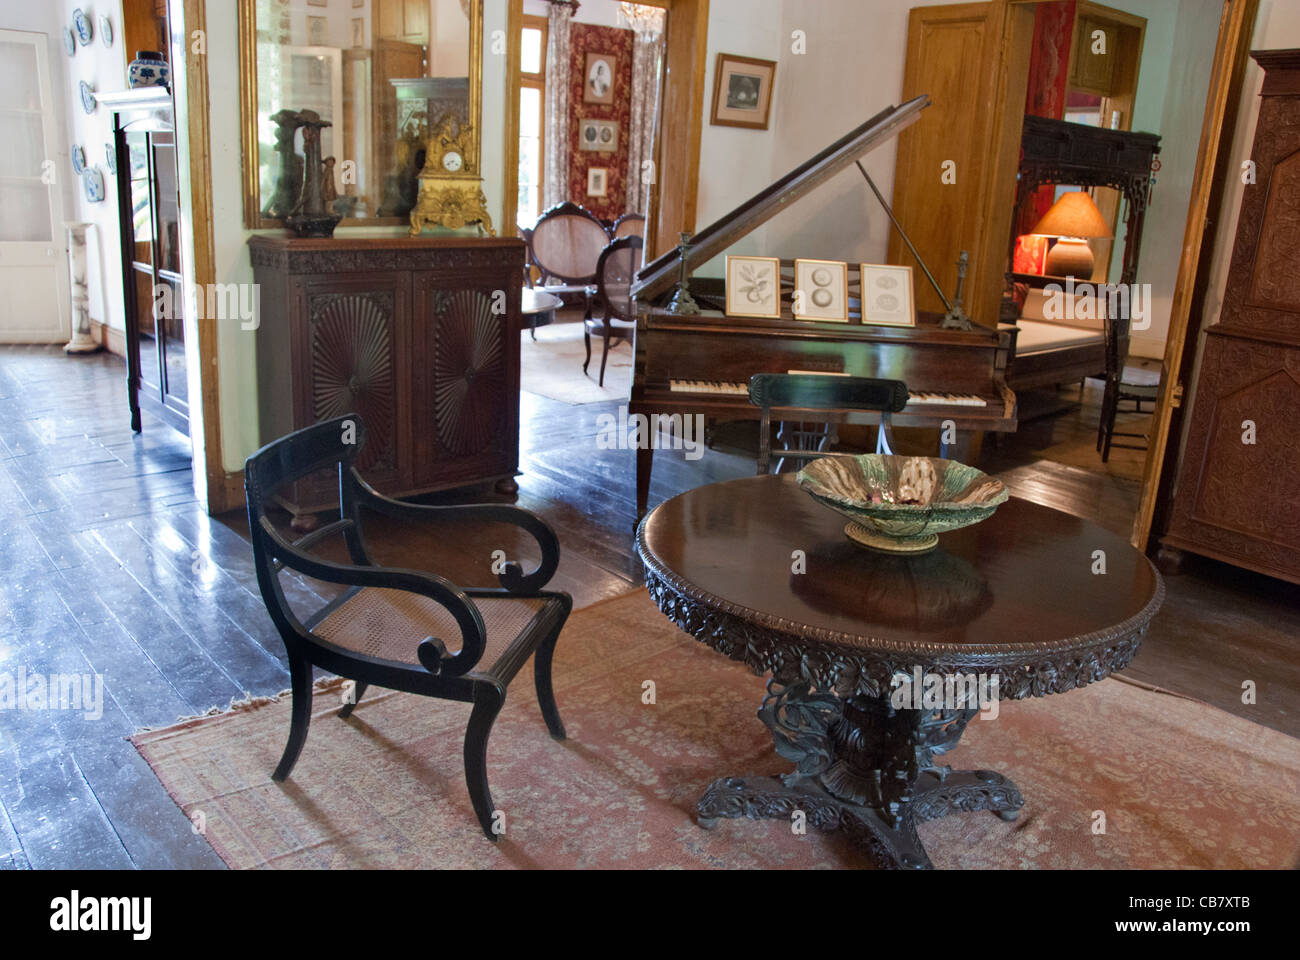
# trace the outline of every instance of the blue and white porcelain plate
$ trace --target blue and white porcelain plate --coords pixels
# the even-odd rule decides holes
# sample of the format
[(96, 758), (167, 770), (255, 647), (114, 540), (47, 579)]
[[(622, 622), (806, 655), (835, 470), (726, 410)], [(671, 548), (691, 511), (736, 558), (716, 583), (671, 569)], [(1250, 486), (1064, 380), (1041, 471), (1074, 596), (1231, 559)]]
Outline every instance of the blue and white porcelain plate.
[(79, 8), (73, 12), (73, 24), (77, 34), (77, 37), (82, 46), (89, 45), (93, 38), (94, 29), (90, 18)]
[(103, 175), (97, 167), (91, 167), (86, 169), (82, 176), (85, 194), (88, 201), (94, 203), (102, 202), (105, 198), (105, 185)]
[(114, 145), (111, 143), (105, 143), (105, 154), (106, 166), (110, 174), (116, 175), (116, 158)]
[(89, 115), (95, 111), (97, 103), (93, 88), (83, 79), (80, 83), (80, 94), (84, 112)]
[(76, 38), (72, 28), (66, 28), (63, 32), (63, 40), (65, 51), (70, 57), (75, 55), (76, 49)]
[(79, 145), (74, 144), (70, 151), (70, 157), (75, 172), (80, 176), (86, 168), (85, 155), (84, 149)]
[(112, 24), (107, 15), (101, 15), (98, 19), (100, 37), (102, 42), (105, 47), (111, 48), (113, 44), (113, 31)]

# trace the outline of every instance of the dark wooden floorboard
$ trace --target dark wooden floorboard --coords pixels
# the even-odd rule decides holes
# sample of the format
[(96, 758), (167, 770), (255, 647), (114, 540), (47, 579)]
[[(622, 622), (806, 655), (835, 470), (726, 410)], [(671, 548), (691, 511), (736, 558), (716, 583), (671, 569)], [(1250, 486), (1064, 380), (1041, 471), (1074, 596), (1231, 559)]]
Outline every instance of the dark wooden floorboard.
[[(66, 710), (0, 715), (0, 867), (221, 867), (220, 861), (173, 803), (126, 738), (137, 729), (164, 725), (243, 696), (276, 694), (288, 685), (283, 648), (261, 602), (241, 511), (211, 519), (193, 497), (187, 439), (147, 416), (143, 435), (130, 433), (125, 407), (124, 366), (112, 356), (67, 359), (56, 348), (0, 348), (0, 659), (0, 669), (103, 675), (104, 717), (93, 721)], [(1189, 695), (1285, 732), (1300, 736), (1300, 588), (1193, 557), (1184, 575), (1167, 579), (1169, 597), (1127, 676)], [(545, 517), (559, 533), (564, 555), (554, 583), (583, 606), (638, 588), (642, 574), (633, 547), (636, 460), (631, 450), (599, 450), (596, 441), (602, 414), (618, 414), (618, 402), (576, 406), (525, 393), (522, 402), (520, 505)], [(1060, 394), (1077, 404), (1070, 412), (1033, 421), (999, 445), (987, 445), (980, 465), (1001, 475), (1013, 493), (1127, 533), (1138, 502), (1137, 482), (1038, 459), (1038, 450), (1094, 436), (1099, 393), (1094, 387)], [(381, 563), (433, 569), (463, 585), (493, 585), (492, 552), (527, 563), (538, 557), (532, 538), (507, 525), (466, 526), (443, 517), (422, 528), (372, 517), (366, 533)], [(678, 450), (657, 453), (650, 504), (707, 482), (753, 475), (752, 430), (740, 430), (694, 463)], [(283, 586), (298, 610), (315, 610), (338, 588), (283, 574)], [(480, 490), (428, 497), (430, 503), (469, 502), (484, 495)], [(1241, 684), (1257, 683), (1257, 704), (1241, 703)], [(323, 549), (342, 559), (340, 543)]]

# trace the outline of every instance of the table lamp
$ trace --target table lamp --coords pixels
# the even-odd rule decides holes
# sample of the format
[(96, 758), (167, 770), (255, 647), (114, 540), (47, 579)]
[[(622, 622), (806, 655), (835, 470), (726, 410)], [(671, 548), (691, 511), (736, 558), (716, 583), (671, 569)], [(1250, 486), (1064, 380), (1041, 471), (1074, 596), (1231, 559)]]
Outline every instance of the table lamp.
[(1045, 265), (1045, 273), (1050, 276), (1091, 278), (1095, 262), (1093, 253), (1087, 242), (1087, 238), (1107, 238), (1113, 235), (1090, 195), (1085, 192), (1076, 191), (1063, 194), (1053, 205), (1033, 229), (1033, 234), (1058, 237), (1057, 242), (1048, 253)]

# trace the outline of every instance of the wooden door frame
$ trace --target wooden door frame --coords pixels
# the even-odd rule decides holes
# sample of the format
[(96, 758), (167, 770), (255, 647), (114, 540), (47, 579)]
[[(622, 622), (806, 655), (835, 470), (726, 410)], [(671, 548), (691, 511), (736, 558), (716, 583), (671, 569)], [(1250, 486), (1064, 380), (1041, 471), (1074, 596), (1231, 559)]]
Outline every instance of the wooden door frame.
[[(701, 141), (706, 100), (705, 81), (707, 62), (709, 0), (643, 0), (669, 11), (665, 44), (665, 77), (660, 99), (660, 116), (685, 117), (686, 136), (657, 138), (653, 201), (646, 233), (646, 260), (677, 245), (680, 232), (693, 232), (696, 225)], [(523, 0), (509, 0), (507, 23), (507, 71), (504, 192), (502, 236), (517, 236), (519, 117), (518, 102), (521, 77), (521, 47), (518, 39), (523, 22)]]
[[(187, 280), (201, 290), (215, 281), (211, 154), (209, 124), (210, 100), (206, 50), (197, 53), (192, 38), (206, 37), (206, 0), (168, 0), (177, 137), (184, 131), (187, 140), (188, 170), (177, 170), (183, 184), (188, 183), (189, 210), (182, 209), (182, 217), (187, 216), (193, 243), (193, 258)], [(200, 363), (187, 374), (199, 379), (199, 405), (190, 407), (192, 447), (194, 484), (197, 496), (211, 515), (239, 508), (244, 504), (242, 471), (228, 472), (224, 469), (220, 394), (217, 320), (200, 315), (194, 319)]]
[(1149, 551), (1157, 511), (1163, 511), (1171, 496), (1178, 450), (1182, 413), (1184, 368), (1190, 373), (1203, 320), (1201, 312), (1218, 229), (1217, 214), (1222, 198), (1232, 144), (1231, 137), (1240, 101), (1259, 0), (1224, 0), (1199, 146), (1164, 356), (1164, 372), (1150, 437), (1139, 506), (1131, 534), (1131, 543), (1140, 550)]

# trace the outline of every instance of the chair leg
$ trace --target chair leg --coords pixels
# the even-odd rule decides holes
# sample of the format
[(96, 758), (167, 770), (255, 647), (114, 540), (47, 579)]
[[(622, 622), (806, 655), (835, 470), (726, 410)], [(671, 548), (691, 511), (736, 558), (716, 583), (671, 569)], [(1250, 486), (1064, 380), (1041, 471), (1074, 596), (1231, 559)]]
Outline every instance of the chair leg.
[(555, 647), (573, 603), (570, 598), (565, 608), (565, 614), (551, 636), (546, 639), (536, 650), (534, 656), (534, 675), (536, 691), (544, 720), (553, 739), (560, 741), (566, 739), (566, 732), (559, 714), (553, 691), (552, 678), (552, 664)]
[(289, 654), (290, 663), (292, 698), (291, 727), (289, 738), (281, 759), (272, 776), (273, 781), (282, 782), (287, 778), (295, 765), (307, 737), (312, 705), (312, 672), (310, 662), (304, 657)]
[(603, 383), (610, 346), (611, 327), (609, 318), (607, 317), (605, 322), (605, 326), (603, 342), (603, 350), (600, 373), (597, 385), (603, 388)]
[(369, 685), (367, 682), (355, 681), (353, 692), (353, 697), (351, 701), (343, 705), (338, 714), (338, 718), (347, 719), (351, 715), (356, 706), (361, 700)]
[(486, 766), (487, 746), (493, 723), (504, 702), (506, 690), (498, 685), (485, 681), (475, 683), (474, 705), (469, 722), (464, 743), (464, 758), (467, 786), (476, 816), (486, 836), (495, 842), (499, 837), (493, 830), (493, 817), (494, 809), (489, 789)]
[(589, 329), (587, 329), (584, 321), (584, 340), (586, 351), (586, 359), (583, 366), (583, 371), (586, 375), (591, 359), (591, 341)]

